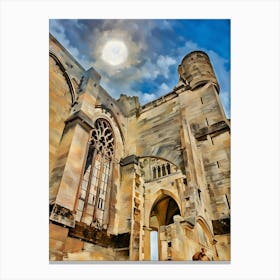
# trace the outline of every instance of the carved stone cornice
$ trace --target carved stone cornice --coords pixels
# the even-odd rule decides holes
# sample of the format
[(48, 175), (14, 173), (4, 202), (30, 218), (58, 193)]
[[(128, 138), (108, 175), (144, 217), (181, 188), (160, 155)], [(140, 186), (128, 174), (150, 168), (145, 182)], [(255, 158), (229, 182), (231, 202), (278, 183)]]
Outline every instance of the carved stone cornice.
[(131, 164), (136, 164), (136, 166), (139, 162), (139, 158), (135, 155), (130, 155), (126, 157), (121, 159), (120, 161), (120, 165), (123, 166), (125, 166)]
[(80, 124), (87, 130), (89, 131), (93, 129), (94, 128), (94, 124), (91, 120), (84, 112), (79, 110), (71, 115), (69, 117), (65, 122), (66, 125), (71, 124), (79, 123)]

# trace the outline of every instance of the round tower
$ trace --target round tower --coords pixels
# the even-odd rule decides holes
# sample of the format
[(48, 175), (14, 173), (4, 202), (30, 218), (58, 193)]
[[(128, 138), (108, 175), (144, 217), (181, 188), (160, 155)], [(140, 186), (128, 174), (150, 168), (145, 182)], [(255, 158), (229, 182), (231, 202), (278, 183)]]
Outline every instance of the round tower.
[(184, 57), (181, 63), (178, 68), (179, 75), (181, 79), (185, 82), (190, 85), (191, 91), (199, 87), (204, 85), (208, 82), (212, 82), (215, 86), (219, 93), (219, 85), (209, 58), (205, 52), (201, 51), (193, 51)]

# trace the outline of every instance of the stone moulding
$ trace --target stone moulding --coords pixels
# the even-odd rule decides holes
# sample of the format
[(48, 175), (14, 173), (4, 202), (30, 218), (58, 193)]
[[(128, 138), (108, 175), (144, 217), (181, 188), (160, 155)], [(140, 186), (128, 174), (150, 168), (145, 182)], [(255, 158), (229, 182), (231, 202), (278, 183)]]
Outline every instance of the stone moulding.
[(194, 135), (197, 140), (201, 140), (209, 134), (211, 135), (215, 133), (221, 133), (225, 131), (229, 131), (230, 129), (228, 125), (225, 121), (221, 121), (219, 122), (214, 124), (208, 127), (205, 127), (201, 129), (197, 130), (196, 130), (195, 126), (192, 126), (191, 129)]
[(131, 164), (138, 164), (139, 160), (137, 156), (135, 155), (130, 155), (126, 157), (121, 159), (120, 164), (121, 166), (125, 166)]
[(49, 56), (53, 58), (55, 61), (57, 65), (58, 65), (62, 72), (64, 77), (65, 77), (67, 84), (68, 84), (71, 95), (72, 101), (72, 105), (73, 105), (76, 99), (76, 96), (73, 84), (72, 83), (71, 79), (68, 73), (67, 72), (66, 68), (61, 61), (54, 52), (50, 51), (49, 52)]
[(123, 134), (123, 130), (122, 130), (120, 125), (118, 121), (118, 119), (115, 114), (111, 109), (106, 106), (102, 104), (100, 105), (96, 105), (95, 108), (99, 108), (105, 111), (109, 118), (112, 118), (117, 126), (119, 130), (120, 134), (123, 144), (125, 144), (125, 139)]
[(82, 111), (78, 111), (73, 114), (65, 121), (66, 125), (71, 123), (75, 121), (79, 122), (84, 126), (86, 127), (88, 131), (92, 130), (94, 127), (94, 123), (88, 118), (86, 114), (85, 115)]
[(102, 229), (98, 229), (80, 222), (76, 222), (76, 224), (74, 228), (70, 228), (69, 232), (69, 236), (75, 238), (79, 239), (92, 244), (97, 244), (102, 246), (106, 248), (110, 247), (111, 248), (122, 250), (127, 250), (128, 246), (129, 248), (130, 233), (125, 233), (117, 235), (113, 235), (109, 234), (106, 230)]

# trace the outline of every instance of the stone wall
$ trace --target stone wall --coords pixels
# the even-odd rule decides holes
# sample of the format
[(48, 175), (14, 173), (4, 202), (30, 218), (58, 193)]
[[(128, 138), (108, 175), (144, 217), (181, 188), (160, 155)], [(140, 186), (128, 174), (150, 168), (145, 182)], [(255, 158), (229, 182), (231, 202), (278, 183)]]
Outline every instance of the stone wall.
[[(230, 260), (230, 127), (222, 108), (218, 94), (219, 87), (208, 56), (201, 52), (195, 52), (185, 57), (179, 67), (179, 81), (173, 90), (160, 98), (141, 107), (137, 98), (123, 95), (116, 101), (100, 85), (100, 75), (92, 68), (85, 70), (56, 39), (50, 36), (50, 207), (50, 260), (150, 260), (150, 232), (156, 228), (159, 232), (160, 260), (191, 260), (193, 255), (202, 248), (207, 248), (211, 260)], [(105, 210), (106, 225), (101, 228), (75, 220), (77, 205), (92, 130), (98, 118), (104, 118), (112, 128), (115, 143)], [(178, 206), (180, 214), (175, 213), (171, 224), (164, 224), (164, 217), (159, 225), (150, 219), (152, 209), (160, 199), (167, 199), (158, 209), (169, 206), (164, 204), (171, 201)], [(208, 241), (204, 243), (204, 235)]]
[(49, 253), (49, 257), (50, 261), (100, 261), (108, 261), (125, 260), (129, 260), (127, 251), (116, 248), (110, 247), (106, 247), (93, 244), (77, 238), (70, 237), (68, 228), (63, 227), (50, 223), (49, 228), (50, 232), (49, 237), (49, 246), (50, 250)]
[(183, 161), (181, 149), (180, 132), (179, 103), (176, 97), (172, 99), (164, 102), (159, 106), (149, 108), (142, 110), (141, 114), (137, 120), (137, 144), (136, 142), (137, 150), (137, 155), (142, 156), (156, 156), (168, 160), (181, 168), (183, 165)]

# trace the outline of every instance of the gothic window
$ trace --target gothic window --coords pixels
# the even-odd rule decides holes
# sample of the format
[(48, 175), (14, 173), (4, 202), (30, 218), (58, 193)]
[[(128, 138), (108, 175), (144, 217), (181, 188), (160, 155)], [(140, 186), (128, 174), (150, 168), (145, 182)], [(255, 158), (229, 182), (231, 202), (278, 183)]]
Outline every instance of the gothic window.
[(158, 165), (157, 165), (153, 167), (152, 168), (152, 175), (153, 179), (155, 179), (163, 177), (171, 174), (171, 167), (169, 163), (166, 164)]
[(157, 169), (158, 169), (158, 177), (161, 177), (161, 167), (159, 165)]
[(162, 175), (165, 176), (166, 176), (166, 166), (164, 165), (162, 165)]
[(104, 225), (105, 215), (105, 205), (109, 198), (109, 194), (111, 167), (111, 163), (114, 151), (114, 139), (112, 129), (109, 123), (104, 119), (97, 119), (95, 123), (95, 127), (92, 132), (89, 145), (88, 153), (80, 189), (76, 210), (76, 220), (83, 222), (89, 225), (96, 225), (100, 226)]
[(171, 174), (170, 164), (168, 162), (167, 167), (167, 174)]
[(153, 179), (156, 179), (157, 175), (156, 177), (156, 167), (153, 167)]

